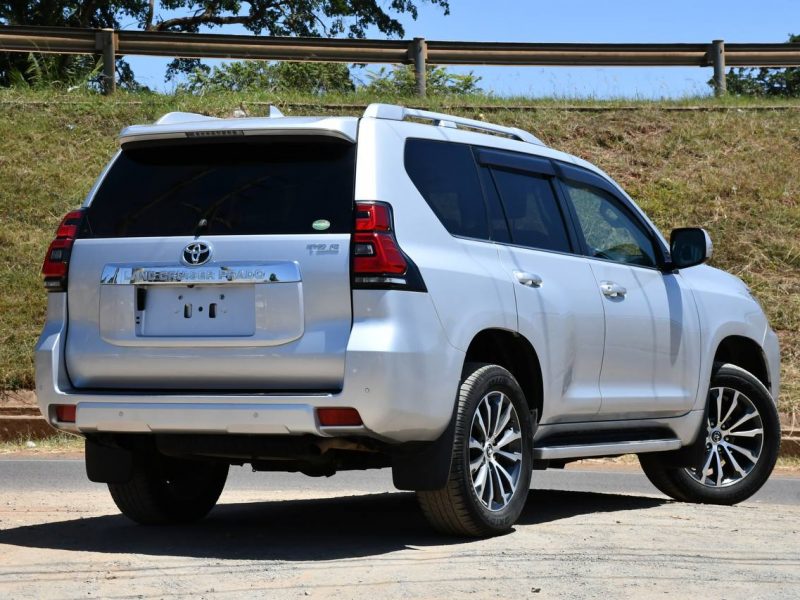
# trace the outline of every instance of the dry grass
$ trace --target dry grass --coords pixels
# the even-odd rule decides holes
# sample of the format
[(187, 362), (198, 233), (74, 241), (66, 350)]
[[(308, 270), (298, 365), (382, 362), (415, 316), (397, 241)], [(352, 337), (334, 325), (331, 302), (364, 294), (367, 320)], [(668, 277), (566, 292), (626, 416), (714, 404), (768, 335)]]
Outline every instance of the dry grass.
[[(800, 411), (800, 190), (800, 103), (783, 101), (779, 104), (732, 99), (667, 102), (587, 101), (471, 98), (455, 100), (430, 100), (423, 105), (530, 129), (553, 146), (581, 156), (601, 166), (630, 192), (664, 232), (681, 225), (699, 225), (708, 228), (715, 242), (714, 264), (743, 278), (759, 297), (782, 341), (784, 386), (780, 401), (783, 411)], [(276, 98), (265, 94), (204, 97), (142, 95), (109, 98), (0, 91), (0, 281), (0, 389), (29, 388), (33, 385), (32, 349), (43, 319), (45, 300), (38, 273), (43, 254), (61, 214), (79, 204), (102, 167), (115, 150), (115, 136), (124, 125), (151, 121), (169, 110), (188, 110), (223, 116), (242, 104), (256, 114), (264, 114), (263, 102), (276, 102), (288, 114), (332, 113), (357, 114), (357, 108), (347, 109), (340, 105), (362, 106), (377, 99), (359, 95), (321, 98), (297, 96)], [(691, 105), (698, 105), (701, 110), (685, 110)], [(420, 105), (415, 98), (406, 103)]]
[(55, 433), (54, 431), (53, 435), (43, 437), (31, 438), (24, 436), (15, 439), (0, 442), (0, 455), (9, 454), (18, 454), (23, 453), (30, 456), (48, 455), (83, 452), (84, 450), (84, 438), (77, 436), (64, 433)]

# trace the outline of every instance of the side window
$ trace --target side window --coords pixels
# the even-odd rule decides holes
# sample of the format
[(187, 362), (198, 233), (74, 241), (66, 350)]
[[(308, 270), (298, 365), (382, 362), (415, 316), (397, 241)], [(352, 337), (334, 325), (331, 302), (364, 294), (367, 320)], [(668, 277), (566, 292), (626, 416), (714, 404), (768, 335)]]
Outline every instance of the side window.
[(563, 252), (571, 251), (563, 218), (549, 178), (492, 168), (492, 173), (504, 208), (510, 231), (512, 243), (533, 248)]
[(460, 144), (420, 139), (410, 139), (406, 141), (404, 161), (407, 173), (416, 187), (444, 226), (451, 234), (480, 239), (490, 239), (489, 228), (484, 199), (475, 161), (470, 146)]
[(590, 256), (624, 263), (650, 267), (656, 267), (657, 263), (656, 255), (651, 238), (632, 217), (605, 192), (576, 183), (564, 182), (565, 189), (576, 214)]

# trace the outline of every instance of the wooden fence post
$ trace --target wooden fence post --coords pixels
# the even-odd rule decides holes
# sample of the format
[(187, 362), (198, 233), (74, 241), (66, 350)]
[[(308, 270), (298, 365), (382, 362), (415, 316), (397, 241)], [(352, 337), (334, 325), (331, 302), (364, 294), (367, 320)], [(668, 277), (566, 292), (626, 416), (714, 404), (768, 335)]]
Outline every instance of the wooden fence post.
[(712, 50), (711, 55), (714, 71), (713, 81), (714, 85), (714, 91), (716, 96), (723, 96), (727, 93), (725, 55), (725, 46), (723, 40), (714, 40), (712, 43)]
[(101, 54), (103, 66), (102, 85), (104, 94), (111, 94), (115, 92), (116, 86), (115, 67), (117, 42), (115, 33), (113, 29), (102, 29), (96, 33), (96, 48)]
[(427, 45), (424, 38), (418, 37), (413, 39), (411, 50), (412, 57), (415, 69), (415, 78), (417, 91), (417, 95), (421, 97), (426, 97), (426, 71)]

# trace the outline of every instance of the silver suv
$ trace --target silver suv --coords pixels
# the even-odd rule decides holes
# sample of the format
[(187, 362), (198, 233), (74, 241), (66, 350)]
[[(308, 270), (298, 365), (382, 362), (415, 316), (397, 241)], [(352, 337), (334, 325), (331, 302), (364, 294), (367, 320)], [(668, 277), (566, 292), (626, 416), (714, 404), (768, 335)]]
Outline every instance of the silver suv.
[(37, 392), (42, 412), (55, 428), (85, 436), (87, 476), (108, 485), (119, 510), (139, 523), (189, 522), (206, 516), (220, 496), (230, 465), (251, 464), (255, 470), (330, 475), (339, 470), (391, 467), (396, 488), (416, 491), (423, 511), (436, 529), (453, 534), (486, 536), (510, 529), (524, 507), (534, 469), (559, 468), (576, 459), (636, 453), (654, 486), (677, 500), (725, 504), (740, 502), (759, 490), (775, 464), (780, 437), (776, 405), (779, 381), (779, 345), (759, 305), (739, 279), (703, 264), (711, 255), (711, 242), (703, 229), (677, 228), (668, 243), (620, 187), (594, 165), (546, 146), (526, 131), (398, 106), (373, 104), (361, 118), (351, 117), (222, 119), (172, 112), (152, 125), (128, 127), (120, 136), (121, 147), (79, 209), (65, 216), (42, 267), (49, 302), (46, 325), (36, 348)]

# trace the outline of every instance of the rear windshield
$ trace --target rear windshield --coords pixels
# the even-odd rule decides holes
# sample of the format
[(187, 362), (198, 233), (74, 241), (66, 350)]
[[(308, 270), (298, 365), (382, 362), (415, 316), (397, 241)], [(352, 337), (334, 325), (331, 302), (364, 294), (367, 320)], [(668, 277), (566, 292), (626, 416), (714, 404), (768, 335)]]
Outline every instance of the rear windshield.
[(88, 208), (85, 237), (128, 237), (212, 235), (348, 233), (352, 230), (353, 214), (355, 146), (344, 141), (321, 137), (261, 139), (250, 141), (139, 145), (125, 149), (113, 164)]

